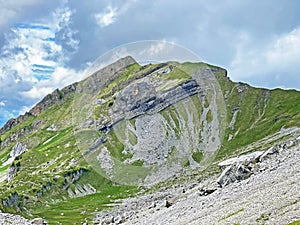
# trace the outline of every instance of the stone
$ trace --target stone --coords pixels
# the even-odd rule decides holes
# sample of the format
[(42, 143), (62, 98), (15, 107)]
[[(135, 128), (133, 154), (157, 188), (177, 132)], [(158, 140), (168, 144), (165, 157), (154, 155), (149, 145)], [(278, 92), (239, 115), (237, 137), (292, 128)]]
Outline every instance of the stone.
[(211, 194), (217, 190), (217, 189), (204, 188), (200, 190), (199, 191), (199, 196), (206, 196), (210, 194)]
[(278, 146), (272, 146), (272, 147), (265, 151), (260, 157), (259, 161), (262, 161), (270, 155), (272, 155), (279, 152), (279, 150)]
[(257, 151), (249, 154), (243, 155), (236, 157), (231, 158), (221, 162), (218, 165), (220, 169), (222, 171), (229, 166), (230, 166), (237, 163), (241, 163), (244, 165), (249, 165), (250, 163), (254, 163), (258, 162), (260, 158), (264, 153), (264, 151)]
[(125, 222), (125, 218), (123, 216), (119, 215), (114, 218), (114, 223), (116, 224), (120, 224)]
[(100, 224), (104, 224), (102, 225), (106, 224), (109, 224), (114, 223), (114, 216), (107, 216), (107, 217), (102, 219)]
[(172, 203), (170, 201), (166, 200), (165, 201), (165, 207), (167, 207), (168, 208), (172, 206)]
[(33, 218), (35, 219), (31, 220), (31, 223), (35, 225), (44, 225), (49, 224), (42, 218)]
[(217, 182), (220, 186), (221, 187), (223, 187), (229, 184), (234, 182), (239, 181), (246, 179), (250, 177), (252, 173), (250, 169), (246, 166), (240, 163), (234, 163), (226, 168), (222, 173), (218, 179)]
[(156, 207), (156, 203), (153, 201), (148, 208), (148, 209), (155, 208)]

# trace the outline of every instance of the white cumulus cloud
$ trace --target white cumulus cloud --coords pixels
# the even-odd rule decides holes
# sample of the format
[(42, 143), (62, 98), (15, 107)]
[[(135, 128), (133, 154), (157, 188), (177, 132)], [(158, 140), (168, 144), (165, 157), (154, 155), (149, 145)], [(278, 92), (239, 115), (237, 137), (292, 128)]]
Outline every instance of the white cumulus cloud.
[(37, 3), (39, 1), (37, 0), (25, 0), (27, 1), (12, 0), (8, 1), (4, 0), (0, 0), (0, 6), (1, 4), (0, 11), (0, 29), (4, 26), (6, 26), (8, 22), (17, 16), (22, 13), (22, 9), (26, 8), (24, 7), (29, 7)]
[(53, 88), (49, 87), (40, 87), (40, 88), (33, 86), (35, 87), (32, 87), (29, 91), (21, 92), (21, 93), (24, 98), (39, 99), (40, 99), (53, 91)]
[(115, 21), (117, 12), (117, 8), (113, 8), (112, 6), (107, 6), (103, 13), (95, 14), (95, 18), (97, 23), (100, 27), (105, 27), (110, 25)]
[(95, 14), (94, 17), (96, 21), (96, 22), (100, 27), (104, 27), (108, 26), (112, 24), (116, 21), (118, 16), (125, 14), (136, 1), (137, 0), (128, 0), (124, 2), (121, 3), (123, 4), (118, 7), (113, 7), (110, 5), (105, 8), (102, 12), (98, 13)]
[(5, 96), (6, 102), (1, 102), (1, 106), (3, 114), (0, 118), (1, 123), (13, 114), (15, 116), (26, 111), (30, 107), (57, 88), (61, 88), (79, 79), (80, 75), (74, 69), (69, 69), (67, 65), (71, 57), (78, 49), (79, 41), (73, 36), (78, 32), (72, 28), (72, 17), (75, 12), (65, 5), (57, 8), (48, 15), (36, 21), (32, 21), (24, 23), (23, 21), (17, 22), (11, 27), (10, 31), (4, 34), (6, 41), (0, 51), (0, 96)]
[(300, 51), (300, 27), (296, 29), (295, 29), (289, 33), (286, 34), (281, 36), (270, 45), (266, 50), (265, 54), (266, 62), (280, 68), (285, 67), (295, 66), (299, 67)]
[(235, 56), (231, 63), (229, 68), (231, 77), (235, 80), (242, 80), (248, 82), (250, 82), (255, 85), (264, 86), (268, 84), (269, 87), (283, 87), (281, 88), (290, 87), (299, 88), (300, 84), (300, 79), (296, 79), (295, 75), (300, 69), (299, 58), (300, 60), (300, 27), (299, 27), (289, 32), (275, 37), (271, 41), (264, 45), (258, 46), (253, 46), (251, 36), (246, 33), (241, 33), (238, 39)]

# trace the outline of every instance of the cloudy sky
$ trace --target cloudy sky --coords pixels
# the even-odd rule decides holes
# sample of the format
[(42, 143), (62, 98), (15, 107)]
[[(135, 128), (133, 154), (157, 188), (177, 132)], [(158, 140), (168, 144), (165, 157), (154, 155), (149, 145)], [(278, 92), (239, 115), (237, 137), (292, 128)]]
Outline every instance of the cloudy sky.
[(191, 50), (206, 62), (221, 66), (227, 69), (232, 80), (247, 82), (255, 86), (273, 88), (277, 87), (300, 90), (300, 81), (299, 77), (300, 65), (300, 1), (265, 0), (259, 1), (245, 0), (212, 1), (192, 0), (185, 1), (177, 0), (116, 0), (112, 1), (100, 0), (79, 1), (55, 0), (50, 1), (30, 0), (0, 0), (0, 127), (8, 119), (28, 110), (44, 96), (54, 90), (81, 79), (84, 71), (97, 57), (116, 47), (127, 43), (145, 40), (161, 40), (178, 44)]

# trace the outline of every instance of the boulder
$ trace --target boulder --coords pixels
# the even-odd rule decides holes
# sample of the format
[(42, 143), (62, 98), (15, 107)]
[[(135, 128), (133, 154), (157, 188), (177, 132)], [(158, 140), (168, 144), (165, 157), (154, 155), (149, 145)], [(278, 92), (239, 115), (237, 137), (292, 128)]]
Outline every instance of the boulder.
[(220, 186), (221, 187), (223, 187), (229, 184), (234, 182), (239, 181), (246, 179), (250, 177), (252, 173), (250, 169), (247, 166), (240, 163), (235, 163), (231, 165), (224, 169), (222, 173), (218, 179), (217, 182)]
[(200, 195), (198, 196), (206, 196), (211, 194), (217, 190), (216, 188), (202, 188), (204, 189), (200, 189), (198, 194)]
[(48, 223), (42, 218), (33, 218), (35, 219), (31, 220), (31, 223), (35, 225), (47, 225)]
[(278, 146), (272, 146), (272, 147), (265, 151), (260, 157), (259, 161), (262, 161), (270, 155), (272, 155), (279, 152), (279, 150)]
[(229, 166), (230, 166), (234, 164), (238, 164), (249, 165), (250, 163), (254, 163), (258, 162), (260, 158), (264, 153), (264, 151), (257, 151), (249, 154), (243, 155), (236, 157), (231, 158), (221, 162), (218, 165), (220, 169), (222, 171)]

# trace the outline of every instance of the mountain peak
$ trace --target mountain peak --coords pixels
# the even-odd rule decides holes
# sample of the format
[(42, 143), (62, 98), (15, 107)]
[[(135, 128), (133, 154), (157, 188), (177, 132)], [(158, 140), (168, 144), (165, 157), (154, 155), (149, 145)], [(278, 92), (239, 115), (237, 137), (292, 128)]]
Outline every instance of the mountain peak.
[[(215, 187), (201, 190), (202, 186), (199, 182), (208, 176), (222, 173), (216, 166), (220, 161), (229, 157), (239, 161), (244, 158), (237, 156), (256, 151), (264, 152), (267, 158), (282, 152), (291, 145), (289, 138), (295, 146), (299, 140), (299, 128), (292, 128), (300, 125), (300, 93), (296, 91), (272, 90), (254, 88), (246, 84), (233, 82), (226, 76), (227, 70), (200, 62), (196, 63), (187, 62), (181, 63), (171, 61), (155, 64), (139, 65), (131, 56), (127, 56), (103, 68), (95, 66), (95, 70), (83, 80), (49, 94), (28, 113), (8, 122), (5, 129), (1, 129), (0, 150), (0, 211), (7, 212), (21, 213), (27, 217), (36, 216), (47, 219), (51, 225), (56, 223), (71, 224), (75, 222), (94, 221), (94, 212), (126, 198), (141, 194), (143, 190), (156, 193), (158, 187), (166, 190), (167, 209), (179, 197), (178, 187), (183, 187), (181, 194), (185, 198), (190, 191), (198, 191), (202, 196), (217, 192)], [(251, 165), (243, 163), (242, 167), (231, 166), (230, 171), (234, 173), (232, 181), (240, 181), (239, 174), (246, 172), (245, 180), (253, 173), (261, 170), (257, 168), (257, 158), (253, 160), (250, 153)], [(283, 146), (272, 151), (266, 151), (274, 145)], [(228, 216), (222, 214), (219, 221)], [(227, 184), (228, 177), (223, 177)], [(174, 192), (169, 188), (174, 185)], [(164, 197), (158, 196), (160, 201)]]

